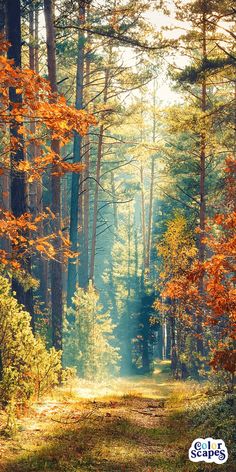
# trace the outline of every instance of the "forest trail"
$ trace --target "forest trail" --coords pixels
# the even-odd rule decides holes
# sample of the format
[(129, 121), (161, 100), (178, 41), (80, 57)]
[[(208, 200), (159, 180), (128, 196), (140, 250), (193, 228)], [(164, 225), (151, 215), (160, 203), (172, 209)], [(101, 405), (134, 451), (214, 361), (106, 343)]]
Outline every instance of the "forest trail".
[[(182, 416), (179, 416), (174, 403), (169, 400), (180, 383), (170, 380), (167, 363), (162, 362), (152, 376), (122, 378), (100, 384), (80, 381), (71, 388), (58, 389), (53, 396), (33, 405), (23, 418), (17, 420), (17, 431), (12, 438), (0, 436), (0, 472), (61, 472), (104, 471), (111, 472), (133, 471), (151, 472), (178, 471), (189, 472), (196, 469), (196, 465), (189, 462), (187, 457), (191, 439)], [(214, 470), (205, 468), (200, 470)]]

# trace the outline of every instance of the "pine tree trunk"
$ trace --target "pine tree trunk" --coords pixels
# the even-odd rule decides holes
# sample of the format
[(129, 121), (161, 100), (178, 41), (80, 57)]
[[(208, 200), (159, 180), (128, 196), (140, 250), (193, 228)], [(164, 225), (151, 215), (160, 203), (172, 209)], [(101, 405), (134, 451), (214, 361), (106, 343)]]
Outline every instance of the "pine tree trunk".
[[(155, 157), (156, 156), (152, 155), (151, 162), (151, 178), (150, 185), (149, 206), (148, 225), (147, 244), (146, 263), (146, 267), (149, 271), (150, 269), (150, 260), (152, 233), (152, 229), (153, 207), (153, 203), (154, 183), (154, 179), (155, 161)], [(156, 137), (156, 118), (155, 114), (156, 110), (156, 97), (155, 82), (154, 84), (153, 105), (153, 110), (154, 108), (153, 115), (153, 143), (155, 143)]]
[[(50, 300), (49, 299), (49, 260), (43, 257), (40, 257), (39, 262), (39, 273), (40, 285), (39, 290), (40, 296), (43, 302), (45, 307), (48, 308)], [(38, 75), (39, 71), (39, 12), (37, 6), (35, 6), (35, 18), (34, 39), (35, 43), (34, 52), (34, 63), (35, 71)], [(36, 190), (37, 200), (36, 204), (38, 213), (42, 213), (44, 208), (43, 201), (43, 182), (41, 177), (37, 182), (37, 188)], [(44, 226), (44, 222), (42, 221), (39, 226), (39, 237), (43, 237), (45, 233)], [(36, 147), (36, 155), (37, 153), (37, 145)]]
[[(205, 190), (206, 162), (206, 127), (204, 118), (203, 120), (204, 127), (201, 133), (200, 141), (200, 226), (199, 249), (199, 260), (203, 265), (205, 258), (205, 246), (204, 242), (205, 232), (206, 206), (205, 197), (206, 199)], [(202, 53), (203, 63), (205, 63), (207, 57), (206, 46), (206, 14), (205, 10), (206, 6), (204, 0), (203, 4), (203, 8), (202, 39), (203, 37)], [(203, 343), (202, 320), (202, 316), (199, 315), (197, 322), (197, 332), (198, 336), (197, 343), (197, 348), (199, 353), (203, 354)], [(206, 77), (204, 72), (203, 77), (201, 88), (201, 110), (204, 114), (206, 111), (206, 101), (207, 97), (206, 82)], [(200, 292), (202, 299), (202, 315), (204, 310), (204, 277), (202, 274), (200, 281)]]
[(143, 165), (141, 161), (140, 170), (140, 174), (141, 194), (141, 213), (142, 229), (143, 249), (143, 261), (144, 265), (143, 268), (145, 266), (146, 252), (146, 227), (145, 208), (145, 199), (144, 184), (144, 180)]
[[(62, 335), (63, 305), (62, 266), (60, 260), (61, 242), (59, 238), (55, 239), (56, 259), (51, 260), (51, 295), (52, 317), (52, 345), (58, 350), (62, 349)], [(52, 91), (56, 93), (57, 89), (56, 60), (56, 47), (54, 21), (53, 0), (44, 0), (44, 9), (46, 29), (47, 47), (48, 76)], [(61, 184), (60, 177), (56, 175), (52, 175), (51, 180), (52, 205), (51, 209), (55, 216), (54, 225), (54, 231), (57, 235), (61, 228)], [(58, 139), (52, 139), (51, 144), (51, 148), (55, 155), (60, 155), (60, 144)], [(53, 163), (52, 174), (57, 173), (57, 165)]]
[[(104, 130), (104, 126), (103, 124), (100, 126), (99, 133), (98, 150), (97, 155), (96, 178), (94, 198), (93, 224), (92, 231), (92, 245), (91, 249), (90, 272), (90, 278), (93, 282), (94, 278), (95, 261), (96, 247), (97, 223), (98, 201), (99, 188), (100, 180), (101, 164), (102, 156), (103, 138)], [(107, 67), (105, 74), (104, 97), (104, 105), (107, 101), (108, 89), (108, 84), (110, 71)]]
[(157, 336), (157, 357), (162, 360), (163, 360), (163, 326), (161, 323), (158, 327)]
[[(79, 202), (80, 180), (80, 175), (74, 172), (72, 175), (71, 197), (70, 218), (70, 235), (71, 249), (76, 252), (78, 249), (78, 235), (79, 213)], [(83, 85), (84, 63), (84, 32), (79, 30), (78, 39), (77, 71), (76, 80), (76, 101), (75, 105), (76, 109), (83, 109)], [(74, 295), (78, 278), (77, 269), (78, 258), (76, 255), (74, 258), (69, 260), (68, 269), (67, 303), (68, 307), (70, 307), (72, 303), (72, 299)], [(73, 153), (73, 162), (76, 163), (81, 161), (82, 157), (82, 137), (75, 131)], [(84, 2), (80, 2), (79, 11), (79, 17), (78, 21), (79, 25), (84, 24), (85, 12), (85, 6)], [(80, 212), (82, 211), (82, 207), (80, 207)]]
[(143, 316), (142, 322), (143, 326), (142, 331), (142, 339), (143, 337), (142, 344), (142, 365), (143, 373), (149, 373), (150, 371), (150, 364), (149, 345), (149, 331), (150, 325), (149, 318), (148, 314), (144, 313)]
[[(84, 157), (85, 167), (83, 175), (83, 181), (84, 179), (83, 188), (83, 263), (79, 272), (79, 283), (83, 288), (87, 288), (89, 279), (89, 234), (90, 202), (90, 137), (88, 133), (84, 138)], [(90, 73), (91, 59), (90, 61), (91, 40), (91, 36), (88, 32), (86, 39), (85, 69), (85, 74), (84, 101), (89, 105), (90, 96), (89, 91)], [(88, 3), (86, 14), (86, 22), (88, 23), (90, 19), (90, 6)]]
[(178, 367), (177, 348), (176, 342), (175, 323), (175, 315), (173, 312), (170, 317), (170, 326), (171, 346), (171, 367), (174, 378), (177, 378), (178, 374), (177, 367)]
[(0, 35), (4, 37), (5, 21), (6, 20), (5, 16), (5, 7), (6, 1), (4, 0), (0, 0)]
[(34, 37), (35, 26), (34, 17), (34, 5), (31, 3), (29, 7), (29, 66), (31, 70), (35, 70), (35, 56)]
[[(1, 198), (1, 206), (3, 210), (10, 210), (10, 204), (9, 181), (9, 172), (8, 165), (2, 164), (3, 172), (0, 176)], [(5, 23), (6, 19), (5, 10), (5, 0), (0, 0), (0, 36), (5, 39)], [(8, 253), (10, 252), (10, 244), (8, 238), (2, 236), (0, 242), (1, 248)], [(2, 133), (5, 134), (6, 132), (6, 126), (2, 123), (1, 128), (2, 126)], [(5, 54), (4, 52), (0, 52), (1, 56)]]
[(3, 377), (3, 368), (2, 355), (1, 348), (0, 351), (0, 382), (2, 381)]
[[(10, 135), (18, 140), (21, 144), (18, 149), (10, 154), (11, 168), (11, 180), (10, 186), (11, 202), (11, 209), (14, 216), (19, 217), (27, 212), (27, 188), (26, 177), (23, 172), (17, 172), (14, 165), (25, 159), (24, 144), (22, 135), (19, 132), (20, 123), (15, 123), (10, 126)], [(11, 44), (8, 50), (8, 58), (14, 60), (15, 67), (21, 68), (21, 9), (20, 0), (7, 0), (6, 5), (7, 30), (8, 40)], [(17, 300), (31, 313), (31, 325), (34, 330), (33, 299), (32, 289), (25, 291), (20, 282), (13, 277), (12, 284), (12, 289), (16, 294)], [(10, 102), (20, 104), (22, 103), (22, 95), (16, 92), (16, 88), (10, 87), (9, 92), (9, 96)], [(31, 271), (31, 264), (29, 256), (25, 262), (24, 267), (29, 275)]]
[(118, 227), (117, 207), (116, 200), (115, 187), (114, 176), (114, 172), (111, 172), (111, 186), (112, 198), (114, 203), (113, 204), (114, 225), (116, 231)]

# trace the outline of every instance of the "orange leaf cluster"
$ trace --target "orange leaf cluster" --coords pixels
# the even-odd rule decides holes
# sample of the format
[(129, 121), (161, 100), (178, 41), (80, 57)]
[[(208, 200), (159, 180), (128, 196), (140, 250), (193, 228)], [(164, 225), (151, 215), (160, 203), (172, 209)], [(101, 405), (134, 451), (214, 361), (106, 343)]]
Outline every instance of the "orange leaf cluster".
[[(13, 61), (7, 59), (4, 55), (0, 55), (0, 126), (5, 132), (7, 127), (12, 127), (16, 129), (16, 136), (11, 137), (5, 145), (2, 157), (5, 160), (4, 165), (5, 168), (9, 167), (9, 153), (16, 152), (19, 147), (22, 146), (22, 136), (24, 140), (25, 160), (18, 165), (16, 170), (22, 172), (26, 172), (29, 182), (38, 179), (48, 166), (56, 162), (59, 170), (59, 175), (63, 175), (67, 172), (80, 172), (83, 168), (78, 165), (73, 167), (72, 165), (66, 164), (60, 156), (55, 156), (45, 144), (45, 140), (47, 136), (53, 139), (59, 139), (62, 146), (72, 139), (75, 131), (83, 136), (88, 132), (89, 126), (95, 124), (95, 118), (84, 110), (78, 110), (71, 106), (67, 105), (65, 98), (58, 94), (52, 93), (48, 81), (29, 69), (22, 70), (14, 67)], [(22, 98), (17, 102), (9, 100), (9, 88), (13, 88)], [(37, 157), (30, 156), (33, 145), (37, 151)], [(7, 46), (4, 42), (0, 47), (4, 51)]]

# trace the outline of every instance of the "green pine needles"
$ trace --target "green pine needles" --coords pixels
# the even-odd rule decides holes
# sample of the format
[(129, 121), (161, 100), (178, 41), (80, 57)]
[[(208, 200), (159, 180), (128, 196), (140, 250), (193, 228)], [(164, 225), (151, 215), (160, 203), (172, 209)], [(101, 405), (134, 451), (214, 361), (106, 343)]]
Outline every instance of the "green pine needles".
[(102, 313), (102, 307), (99, 303), (99, 295), (90, 281), (87, 291), (78, 286), (73, 301), (73, 307), (70, 311), (70, 319), (74, 319), (70, 323), (66, 321), (64, 348), (64, 364), (70, 367), (75, 366), (77, 370), (78, 376), (89, 380), (98, 379), (102, 379), (107, 376), (117, 374), (119, 370), (118, 364), (120, 359), (118, 348), (114, 347), (114, 335), (113, 333), (115, 326), (112, 322), (109, 313)]
[(14, 408), (25, 404), (31, 399), (37, 399), (43, 394), (49, 392), (54, 386), (58, 384), (61, 373), (61, 352), (54, 349), (47, 350), (44, 341), (39, 337), (35, 337), (32, 331), (30, 323), (30, 314), (24, 310), (23, 306), (18, 303), (16, 299), (11, 293), (11, 286), (8, 280), (0, 275), (0, 401), (4, 406), (14, 405)]

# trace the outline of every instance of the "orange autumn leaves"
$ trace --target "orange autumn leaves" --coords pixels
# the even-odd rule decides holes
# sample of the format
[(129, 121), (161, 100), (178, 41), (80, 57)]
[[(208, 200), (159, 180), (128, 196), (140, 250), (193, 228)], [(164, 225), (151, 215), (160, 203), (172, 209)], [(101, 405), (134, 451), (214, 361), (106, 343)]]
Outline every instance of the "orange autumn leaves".
[[(31, 213), (26, 213), (17, 218), (9, 211), (0, 210), (0, 236), (1, 240), (6, 242), (11, 248), (0, 250), (0, 262), (5, 268), (21, 269), (24, 260), (36, 252), (40, 253), (43, 258), (55, 258), (59, 256), (55, 250), (54, 243), (57, 238), (60, 238), (61, 244), (61, 260), (74, 256), (70, 248), (70, 243), (67, 237), (60, 231), (57, 233), (50, 231), (50, 223), (55, 217), (48, 206), (44, 211), (34, 218)], [(45, 236), (39, 236), (42, 223), (48, 228), (48, 234)]]
[[(65, 98), (57, 94), (52, 93), (48, 81), (29, 69), (20, 70), (14, 67), (13, 61), (7, 59), (4, 55), (0, 55), (0, 126), (6, 138), (6, 129), (12, 126), (17, 130), (17, 135), (5, 140), (4, 149), (1, 153), (2, 167), (9, 168), (9, 153), (14, 153), (24, 142), (24, 160), (16, 166), (16, 171), (25, 172), (29, 181), (39, 179), (42, 174), (51, 164), (56, 165), (58, 175), (63, 175), (68, 172), (81, 172), (83, 165), (65, 162), (62, 157), (52, 152), (50, 147), (45, 144), (47, 138), (60, 140), (61, 147), (71, 140), (75, 131), (83, 136), (87, 133), (90, 125), (95, 124), (95, 118), (84, 110), (77, 110), (71, 106), (67, 105)], [(20, 97), (15, 101), (9, 101), (9, 88), (13, 88)], [(6, 50), (7, 44), (3, 43), (1, 48)]]
[[(27, 183), (41, 181), (43, 173), (48, 170), (53, 175), (62, 176), (69, 172), (81, 172), (84, 166), (80, 163), (72, 163), (53, 151), (48, 141), (52, 139), (59, 139), (61, 147), (68, 143), (76, 132), (83, 136), (88, 132), (89, 126), (95, 124), (95, 118), (84, 110), (78, 110), (67, 104), (65, 98), (52, 92), (48, 81), (31, 70), (15, 68), (13, 61), (5, 57), (9, 44), (1, 41), (0, 48), (1, 52), (0, 57), (0, 133), (1, 137), (0, 154), (0, 175), (7, 175), (11, 172), (23, 173)], [(49, 222), (55, 217), (49, 208), (34, 218), (29, 212), (17, 218), (9, 211), (5, 211), (3, 207), (0, 211), (0, 237), (4, 243), (5, 249), (0, 250), (0, 263), (5, 267), (18, 270), (22, 268), (24, 259), (35, 252), (40, 252), (43, 257), (55, 258), (59, 256), (61, 261), (65, 257), (71, 257), (70, 244), (66, 236), (61, 232), (54, 234)], [(62, 254), (56, 254), (54, 241), (60, 237)], [(23, 149), (23, 160), (10, 159), (19, 149)], [(39, 237), (41, 225), (47, 226), (46, 235)], [(15, 98), (10, 100), (9, 90), (14, 90)], [(4, 200), (4, 192), (2, 188), (2, 200)], [(16, 131), (10, 134), (10, 129)]]
[[(235, 188), (236, 190), (235, 160), (231, 157), (226, 160), (225, 179), (226, 189), (224, 203), (218, 214), (209, 221), (204, 237), (205, 249), (205, 263), (200, 263), (197, 257), (194, 257), (194, 249), (189, 238), (187, 238), (183, 221), (181, 226), (181, 219), (175, 220), (175, 226), (169, 228), (165, 235), (167, 239), (159, 249), (165, 261), (165, 271), (161, 274), (162, 284), (161, 296), (164, 301), (163, 305), (165, 308), (165, 301), (171, 300), (178, 308), (175, 312), (175, 316), (197, 337), (196, 329), (198, 316), (202, 318), (203, 332), (212, 333), (209, 340), (209, 345), (211, 356), (210, 364), (216, 369), (222, 369), (234, 374), (236, 362), (235, 342), (236, 338), (236, 300), (235, 277), (236, 243), (235, 229), (236, 225)], [(200, 289), (203, 276), (204, 292)], [(160, 309), (160, 302), (156, 303), (156, 308)]]

